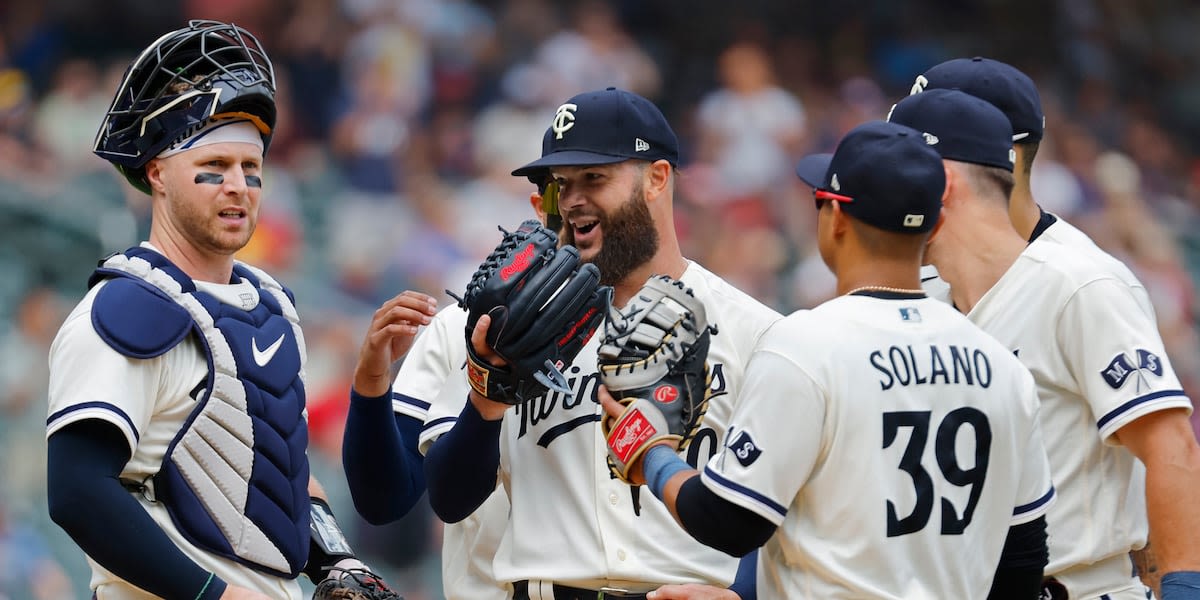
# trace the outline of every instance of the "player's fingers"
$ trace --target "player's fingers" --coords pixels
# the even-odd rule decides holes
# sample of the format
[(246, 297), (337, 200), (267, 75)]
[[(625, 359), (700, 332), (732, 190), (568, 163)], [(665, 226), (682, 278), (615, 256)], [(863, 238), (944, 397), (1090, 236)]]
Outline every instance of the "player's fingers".
[(409, 308), (431, 317), (435, 315), (437, 310), (437, 299), (429, 295), (415, 291), (407, 290), (396, 297), (398, 304)]
[(602, 384), (597, 387), (597, 396), (601, 403), (606, 413), (613, 418), (619, 418), (624, 411), (626, 407), (611, 396), (606, 387)]
[(490, 326), (492, 321), (490, 316), (485, 314), (480, 317), (472, 331), (470, 340), (476, 354), (480, 358), (487, 361), (494, 366), (502, 366), (507, 363), (496, 354), (492, 348), (486, 342), (487, 331)]

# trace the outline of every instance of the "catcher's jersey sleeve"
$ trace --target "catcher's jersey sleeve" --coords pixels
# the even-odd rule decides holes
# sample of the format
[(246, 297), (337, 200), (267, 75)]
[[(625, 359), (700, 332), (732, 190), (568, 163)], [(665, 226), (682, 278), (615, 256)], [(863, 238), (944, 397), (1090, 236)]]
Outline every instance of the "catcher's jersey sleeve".
[(903, 300), (848, 295), (784, 318), (764, 334), (748, 365), (742, 394), (720, 452), (702, 468), (702, 482), (716, 494), (777, 524), (780, 528), (764, 547), (758, 576), (760, 597), (879, 598), (984, 598), (1010, 526), (1045, 514), (1055, 495), (1037, 421), (1037, 405), (1031, 376), (1007, 350), (944, 303), (930, 298)]
[(50, 349), (50, 375), (48, 399), (47, 437), (71, 423), (87, 419), (100, 419), (118, 427), (126, 438), (133, 456), (128, 467), (131, 472), (150, 474), (156, 472), (167, 446), (192, 409), (194, 402), (189, 395), (195, 386), (206, 381), (207, 367), (203, 353), (195, 341), (188, 338), (166, 353), (152, 359), (131, 359), (114, 350), (96, 333), (91, 321), (91, 307), (96, 294), (106, 283), (93, 287), (64, 321)]

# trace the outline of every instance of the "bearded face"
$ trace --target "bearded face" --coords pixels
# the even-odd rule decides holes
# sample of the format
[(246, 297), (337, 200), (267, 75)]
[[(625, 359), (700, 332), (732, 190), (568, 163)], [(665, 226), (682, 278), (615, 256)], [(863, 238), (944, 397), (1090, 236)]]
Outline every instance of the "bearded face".
[[(603, 234), (599, 250), (593, 253), (581, 252), (584, 261), (594, 263), (600, 271), (602, 284), (615, 285), (653, 257), (658, 250), (659, 240), (648, 206), (644, 198), (642, 183), (638, 181), (627, 200), (613, 210), (600, 210), (596, 216), (599, 222), (590, 225), (589, 229), (598, 226)], [(562, 238), (564, 243), (575, 245), (575, 228), (566, 223)]]

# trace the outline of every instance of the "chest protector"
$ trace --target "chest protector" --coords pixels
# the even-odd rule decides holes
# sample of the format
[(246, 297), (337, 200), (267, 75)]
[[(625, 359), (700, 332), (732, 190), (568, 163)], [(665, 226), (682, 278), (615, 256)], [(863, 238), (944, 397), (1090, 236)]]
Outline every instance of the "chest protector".
[(207, 353), (208, 375), (193, 395), (197, 404), (170, 445), (154, 481), (154, 498), (164, 504), (181, 534), (195, 546), (271, 575), (294, 578), (306, 564), (310, 539), (307, 444), (307, 426), (302, 416), (305, 404), (303, 363), (304, 342), (291, 294), (263, 271), (237, 262), (234, 275), (253, 284), (241, 298), (243, 306), (232, 306), (197, 288), (194, 282), (161, 254), (139, 246), (107, 258), (89, 279), (89, 287), (109, 278), (95, 299), (92, 318), (96, 331), (112, 347), (126, 356), (143, 359), (163, 355), (193, 332)]

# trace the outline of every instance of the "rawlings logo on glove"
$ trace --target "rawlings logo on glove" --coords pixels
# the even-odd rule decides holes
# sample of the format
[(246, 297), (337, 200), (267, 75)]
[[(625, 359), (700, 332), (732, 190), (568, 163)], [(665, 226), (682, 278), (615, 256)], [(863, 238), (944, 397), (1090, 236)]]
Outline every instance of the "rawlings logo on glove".
[(328, 576), (317, 585), (312, 596), (313, 600), (404, 600), (402, 596), (388, 588), (381, 578), (363, 566), (351, 568), (343, 568), (335, 566), (330, 568)]
[[(568, 366), (599, 326), (611, 297), (611, 287), (599, 285), (599, 271), (594, 265), (581, 263), (577, 249), (571, 246), (558, 247), (558, 236), (535, 220), (527, 220), (514, 232), (501, 229), (504, 238), (476, 271), (462, 297), (447, 291), (468, 314), (466, 327), (468, 380), (475, 391), (491, 400), (512, 404), (521, 404), (551, 389), (564, 394), (572, 393), (561, 370)], [(506, 364), (498, 366), (480, 357), (471, 344), (470, 337), (480, 317), (486, 313), (491, 319), (485, 342)]]
[(631, 467), (649, 447), (664, 439), (677, 440), (679, 449), (686, 448), (699, 427), (707, 408), (711, 382), (706, 360), (711, 336), (717, 329), (708, 325), (704, 305), (680, 282), (666, 276), (652, 276), (621, 313), (611, 308), (598, 358), (600, 378), (612, 396), (627, 407), (617, 419), (606, 414), (601, 423), (609, 448), (608, 464), (614, 475), (627, 483), (632, 483), (629, 476)]

